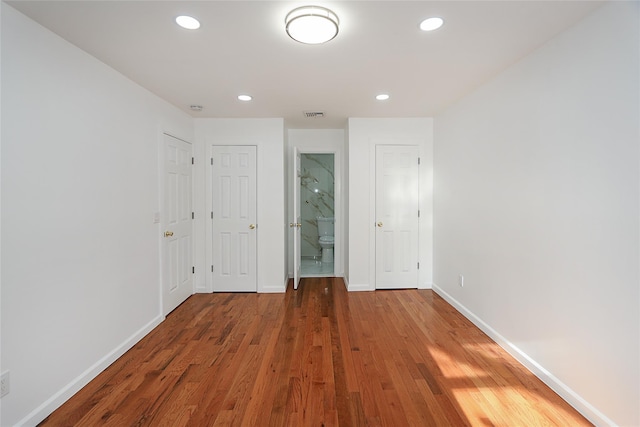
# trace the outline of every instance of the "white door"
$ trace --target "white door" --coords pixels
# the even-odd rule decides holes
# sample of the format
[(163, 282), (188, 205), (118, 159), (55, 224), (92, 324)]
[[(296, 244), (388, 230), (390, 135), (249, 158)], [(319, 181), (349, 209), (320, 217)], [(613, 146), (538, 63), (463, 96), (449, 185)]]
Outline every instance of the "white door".
[(300, 201), (301, 171), (301, 157), (296, 146), (294, 149), (294, 160), (295, 170), (294, 183), (293, 206), (294, 206), (293, 221), (290, 225), (293, 235), (294, 257), (294, 289), (297, 289), (299, 284), (300, 278), (301, 256), (301, 214)]
[(168, 314), (193, 293), (192, 231), (192, 144), (164, 134), (164, 192), (163, 241), (163, 309), (164, 315)]
[(375, 192), (376, 202), (375, 244), (376, 262), (376, 289), (411, 288), (418, 288), (418, 247), (419, 215), (418, 146), (408, 146), (377, 145), (376, 150), (376, 188)]
[(213, 292), (257, 292), (257, 260), (256, 253), (258, 225), (256, 221), (257, 217), (256, 202), (257, 191), (256, 174), (256, 146), (212, 146), (212, 195), (213, 205), (212, 209), (213, 251)]

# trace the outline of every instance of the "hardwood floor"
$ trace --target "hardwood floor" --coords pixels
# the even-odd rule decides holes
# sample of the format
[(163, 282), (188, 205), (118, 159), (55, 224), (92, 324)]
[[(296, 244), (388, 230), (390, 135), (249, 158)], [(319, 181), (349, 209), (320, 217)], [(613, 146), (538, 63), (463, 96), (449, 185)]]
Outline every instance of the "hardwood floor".
[(183, 303), (158, 327), (40, 424), (44, 426), (361, 426), (573, 426), (591, 424), (435, 293), (428, 290), (408, 290), (347, 293), (341, 278), (304, 278), (296, 292), (289, 288), (286, 294), (196, 294)]

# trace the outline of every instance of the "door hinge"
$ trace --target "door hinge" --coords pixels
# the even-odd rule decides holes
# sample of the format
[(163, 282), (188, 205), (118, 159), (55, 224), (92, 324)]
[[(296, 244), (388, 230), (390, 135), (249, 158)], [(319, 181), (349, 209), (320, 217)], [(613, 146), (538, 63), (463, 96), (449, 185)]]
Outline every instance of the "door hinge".
[(211, 266), (211, 272), (215, 271), (214, 270), (214, 266), (212, 264)]
[(194, 157), (192, 157), (192, 165), (194, 165)]
[(193, 211), (192, 214), (192, 219), (195, 219), (195, 215)]
[(420, 210), (418, 210), (418, 217), (420, 217)]
[(195, 274), (195, 268), (193, 265), (192, 270), (192, 274)]
[(211, 158), (210, 160), (212, 167), (213, 165), (213, 158)]
[(211, 213), (211, 219), (213, 219), (214, 218), (213, 213), (212, 211)]
[(419, 269), (419, 265), (420, 266), (418, 261), (417, 265), (417, 269)]
[(418, 157), (418, 165), (420, 165), (420, 157)]

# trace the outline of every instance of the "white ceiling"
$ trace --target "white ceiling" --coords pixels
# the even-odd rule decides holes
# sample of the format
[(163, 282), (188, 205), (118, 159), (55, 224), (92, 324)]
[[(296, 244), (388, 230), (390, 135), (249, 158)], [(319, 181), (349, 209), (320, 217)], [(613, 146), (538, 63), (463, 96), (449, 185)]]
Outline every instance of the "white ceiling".
[[(433, 115), (534, 50), (602, 4), (598, 1), (355, 1), (328, 2), (312, 0), (308, 2), (237, 1), (8, 1), (11, 5), (152, 92), (195, 117), (283, 117), (288, 128), (343, 128), (348, 117), (424, 117)], [(316, 4), (331, 8), (340, 18), (340, 32), (334, 40), (322, 45), (304, 45), (291, 40), (284, 31), (284, 18), (289, 9), (308, 4)], [(187, 14), (200, 19), (202, 27), (195, 31), (184, 30), (174, 23), (174, 17), (181, 14)], [(441, 16), (446, 24), (436, 32), (426, 33), (418, 29), (419, 21), (431, 16)], [(325, 111), (326, 118), (305, 119), (303, 111)], [(253, 102), (241, 102), (235, 97), (242, 93), (253, 95)], [(386, 101), (375, 101), (375, 95), (384, 92), (392, 97)], [(191, 104), (203, 105), (203, 112), (190, 111)]]

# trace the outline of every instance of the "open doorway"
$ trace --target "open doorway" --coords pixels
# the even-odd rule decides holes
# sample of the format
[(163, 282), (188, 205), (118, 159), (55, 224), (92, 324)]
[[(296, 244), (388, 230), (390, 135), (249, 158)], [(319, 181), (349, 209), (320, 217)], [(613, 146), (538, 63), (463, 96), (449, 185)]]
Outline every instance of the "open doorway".
[(300, 273), (301, 277), (330, 277), (335, 275), (335, 214), (336, 210), (335, 195), (335, 155), (331, 153), (302, 153), (300, 159), (301, 165), (299, 210), (301, 218), (301, 258)]

